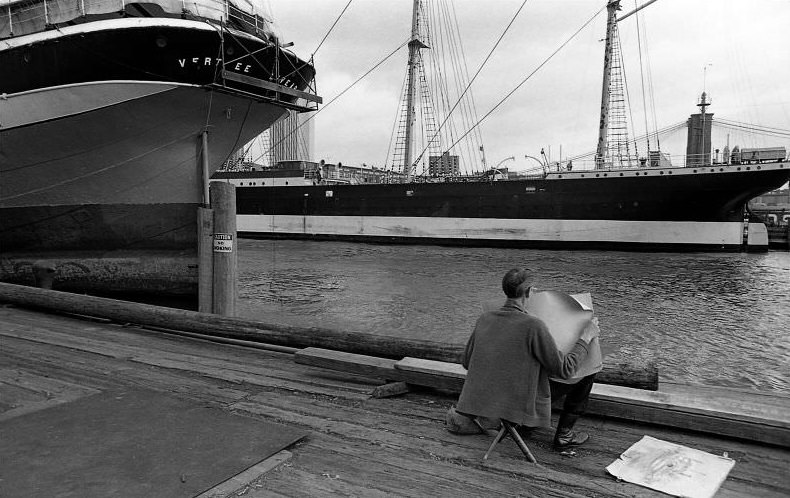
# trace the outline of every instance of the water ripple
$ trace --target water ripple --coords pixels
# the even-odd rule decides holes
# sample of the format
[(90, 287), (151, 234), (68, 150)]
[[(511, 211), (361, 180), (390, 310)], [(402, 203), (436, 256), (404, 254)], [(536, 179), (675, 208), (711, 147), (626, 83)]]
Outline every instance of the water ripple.
[(464, 344), (484, 302), (501, 299), (501, 275), (510, 267), (528, 267), (535, 272), (537, 287), (568, 292), (591, 292), (602, 327), (604, 348), (645, 347), (654, 351), (663, 379), (698, 383), (790, 392), (790, 252), (771, 252), (766, 254), (650, 253), (463, 248), (287, 241), (240, 241), (240, 312), (245, 316), (280, 320), (302, 325), (319, 325), (353, 331)]

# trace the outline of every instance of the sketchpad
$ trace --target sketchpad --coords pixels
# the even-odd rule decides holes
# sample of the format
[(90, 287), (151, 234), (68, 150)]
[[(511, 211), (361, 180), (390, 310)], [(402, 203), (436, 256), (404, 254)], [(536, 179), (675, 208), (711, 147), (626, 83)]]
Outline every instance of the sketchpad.
[(231, 414), (217, 408), (208, 407), (149, 390), (130, 389), (102, 393), (0, 422), (0, 496), (93, 497), (191, 497), (215, 486), (298, 441), (306, 434), (285, 426)]
[[(527, 301), (526, 306), (529, 313), (543, 320), (546, 324), (560, 351), (568, 353), (572, 350), (593, 315), (591, 304), (592, 300), (590, 294), (580, 294), (578, 298), (558, 291), (542, 291), (532, 293)], [(569, 383), (578, 382), (581, 378), (602, 371), (602, 355), (599, 338), (595, 337), (588, 345), (588, 352), (571, 379), (551, 379), (558, 382)]]
[(675, 496), (691, 498), (712, 498), (716, 493), (736, 462), (725, 456), (720, 456), (658, 439), (645, 435), (641, 440), (634, 444), (615, 461), (606, 468), (608, 472), (619, 479), (630, 482)]

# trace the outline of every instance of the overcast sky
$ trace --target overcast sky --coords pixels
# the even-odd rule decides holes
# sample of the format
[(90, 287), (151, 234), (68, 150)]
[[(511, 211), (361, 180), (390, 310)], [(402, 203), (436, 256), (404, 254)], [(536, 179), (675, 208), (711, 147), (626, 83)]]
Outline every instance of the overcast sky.
[[(707, 67), (705, 85), (714, 105), (709, 109), (716, 117), (790, 130), (790, 43), (787, 32), (790, 19), (790, 0), (659, 0), (639, 13), (639, 22), (648, 37), (641, 40), (652, 76), (656, 122), (659, 128), (683, 121), (693, 112), (703, 89), (703, 67)], [(541, 148), (552, 149), (552, 159), (576, 155), (594, 150), (597, 139), (606, 15), (604, 10), (596, 19), (482, 124), (482, 135), (489, 166), (511, 156), (517, 159), (505, 165), (523, 170), (534, 165), (523, 156), (539, 154)], [(315, 52), (318, 93), (329, 102), (409, 37), (412, 0), (354, 0), (317, 53), (317, 46), (344, 7), (348, 0), (269, 0), (283, 42), (294, 42), (293, 51), (305, 59)], [(406, 47), (331, 105), (326, 105), (315, 117), (315, 158), (352, 165), (384, 165), (406, 65)], [(603, 6), (606, 0), (530, 0), (472, 87), (479, 117), (483, 116)], [(470, 74), (475, 72), (523, 0), (455, 0), (455, 8)], [(645, 133), (635, 15), (619, 25), (637, 136)], [(790, 149), (788, 138), (759, 140), (731, 131), (731, 145), (752, 146), (782, 145)], [(684, 154), (685, 134), (681, 133), (661, 147), (670, 154)], [(714, 137), (714, 147), (724, 148), (726, 135)], [(622, 14), (634, 9), (634, 0), (624, 0)]]

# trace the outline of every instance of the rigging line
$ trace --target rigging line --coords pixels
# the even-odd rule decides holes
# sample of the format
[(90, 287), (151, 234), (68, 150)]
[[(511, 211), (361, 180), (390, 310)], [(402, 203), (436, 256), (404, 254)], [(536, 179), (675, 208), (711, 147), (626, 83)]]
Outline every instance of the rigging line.
[[(645, 123), (646, 139), (647, 151), (650, 152), (649, 127), (647, 110), (645, 89), (644, 66), (642, 56), (642, 48), (640, 24), (639, 18), (641, 17), (637, 12), (636, 17), (636, 22), (638, 46), (640, 69), (642, 95), (643, 111)], [(637, 0), (635, 0), (635, 7), (638, 7)]]
[(354, 0), (349, 0), (348, 2), (329, 29), (311, 55), (311, 60), (322, 46), (322, 45), (334, 28), (346, 11), (352, 2)]
[[(458, 34), (460, 32), (456, 17), (455, 16), (456, 24), (451, 24), (454, 18), (450, 14), (447, 5), (452, 5), (452, 2), (445, 2), (445, 16), (448, 33), (452, 41), (453, 65), (456, 77), (456, 86), (461, 90), (468, 79), (468, 69), (465, 73), (465, 59), (462, 42)], [(472, 124), (477, 118), (470, 105), (470, 100), (473, 94), (470, 87), (468, 92), (463, 94), (461, 105), (462, 108), (461, 113), (464, 128)], [(474, 172), (478, 171), (476, 164), (473, 160), (476, 156), (475, 150), (478, 149), (473, 142), (479, 135), (479, 130), (477, 129), (473, 137), (465, 141), (466, 156), (471, 164), (465, 167), (465, 172)]]
[[(458, 45), (461, 53), (461, 60), (463, 63), (464, 77), (468, 79), (469, 75), (469, 70), (462, 40), (460, 37)], [(449, 4), (452, 12), (455, 29), (455, 33), (460, 33), (460, 27), (457, 16), (457, 13), (455, 9), (454, 3), (450, 2)], [(471, 91), (468, 98), (471, 105), (471, 111), (473, 116), (477, 117), (477, 111), (473, 93)], [(477, 132), (479, 141), (482, 146), (482, 130), (478, 127)]]
[(656, 150), (660, 151), (661, 147), (660, 144), (660, 139), (657, 134), (658, 126), (658, 122), (655, 101), (655, 93), (652, 75), (652, 65), (650, 51), (648, 44), (649, 40), (646, 29), (646, 25), (645, 24), (644, 33), (644, 39), (646, 64), (647, 68), (648, 90), (650, 101), (650, 109), (652, 121), (652, 129), (654, 130), (656, 139)]
[(718, 126), (722, 128), (749, 133), (756, 135), (760, 135), (767, 136), (785, 138), (790, 137), (790, 133), (784, 132), (776, 132), (761, 130), (757, 130), (744, 127), (721, 123), (718, 123)]
[[(661, 134), (666, 135), (685, 128), (687, 127), (687, 121), (681, 121), (674, 124), (665, 127), (652, 133), (654, 136), (658, 136)], [(568, 156), (568, 160), (575, 160), (580, 159), (586, 157), (590, 157), (594, 156), (598, 152), (594, 151), (590, 151), (584, 153), (569, 157)], [(642, 140), (644, 137), (644, 135), (640, 135), (639, 137), (635, 137), (632, 141)]]
[(726, 118), (715, 118), (714, 122), (730, 123), (731, 124), (741, 126), (745, 126), (780, 132), (785, 133), (790, 133), (790, 129), (786, 129), (761, 125), (754, 124), (743, 122), (725, 119)]
[(410, 40), (408, 39), (386, 56), (375, 65), (328, 102), (321, 108), (316, 111), (309, 117), (300, 124), (292, 131), (282, 138), (275, 144), (270, 146), (269, 151), (284, 141), (299, 129), (317, 116), (321, 112), (329, 107), (343, 95), (380, 66), (398, 52), (400, 49), (408, 44)]
[[(445, 73), (454, 75), (451, 82), (449, 77), (442, 79), (444, 87), (449, 100), (451, 96), (450, 90), (452, 89), (453, 95), (457, 95), (459, 100), (455, 105), (460, 105), (460, 122), (465, 125), (466, 118), (466, 109), (463, 105), (463, 92), (465, 83), (461, 78), (459, 59), (457, 49), (459, 44), (451, 25), (446, 1), (436, 3), (436, 13), (435, 18), (444, 42), (442, 45), (444, 54), (443, 61), (446, 67)], [(445, 106), (447, 127), (444, 131), (447, 139), (450, 143), (455, 140), (456, 130), (456, 119), (451, 116), (454, 108), (450, 107), (448, 99)], [(470, 145), (467, 140), (464, 144), (465, 152), (457, 152), (464, 164), (466, 170), (466, 158), (471, 157), (469, 153)], [(441, 126), (435, 131), (440, 133)], [(448, 86), (448, 82), (453, 84)]]
[[(224, 30), (222, 26), (220, 26), (218, 31), (220, 39), (220, 44), (218, 48), (218, 52), (217, 59), (223, 60), (222, 69), (224, 69)], [(213, 100), (214, 91), (212, 88), (209, 92), (209, 99), (206, 117), (206, 123), (204, 129), (206, 131), (208, 130), (209, 126), (211, 111)], [(220, 74), (220, 66), (215, 64), (213, 81), (217, 81)]]
[[(395, 162), (395, 157), (396, 151), (393, 150), (393, 142), (395, 138), (396, 130), (401, 118), (402, 109), (399, 101), (399, 104), (396, 108), (395, 116), (386, 155), (384, 163), (384, 169), (387, 170), (387, 163), (390, 158), (390, 152), (393, 151), (392, 163), (390, 169), (394, 170)], [(404, 74), (403, 82), (398, 95), (403, 96), (405, 92), (406, 82), (408, 76)]]
[[(635, 128), (630, 97), (629, 87), (627, 83), (627, 77), (625, 71), (625, 67), (624, 58), (622, 50), (622, 46), (618, 27), (615, 34), (618, 39), (618, 45), (619, 49), (618, 51), (620, 70), (623, 80), (623, 84), (625, 88), (625, 97), (627, 100), (627, 104), (631, 129), (635, 132)], [(630, 154), (630, 150), (628, 149), (627, 130), (626, 128), (626, 155), (629, 161), (631, 159)], [(636, 140), (633, 140), (634, 145), (635, 155), (637, 159), (639, 157)], [(648, 131), (646, 128), (646, 134)]]
[[(466, 94), (477, 77), (482, 71), (489, 59), (513, 24), (528, 0), (524, 0), (490, 51), (473, 77), (467, 85), (466, 88), (460, 96), (444, 120), (439, 126), (435, 134), (438, 134), (461, 101), (464, 95)], [(470, 132), (468, 130), (456, 141), (447, 149), (449, 149), (453, 147)], [(423, 150), (417, 160), (419, 160), (425, 152), (425, 150)], [(480, 122), (479, 120), (478, 123), (474, 125), (476, 127)]]
[[(459, 141), (472, 132), (473, 128), (478, 126), (489, 116), (495, 111), (536, 73), (544, 66), (585, 28), (607, 7), (605, 6), (600, 9), (575, 32), (558, 48), (551, 54), (537, 67), (528, 75), (514, 88), (478, 121), (474, 125), (472, 129), (466, 131), (459, 139)], [(455, 145), (454, 143), (451, 147)]]

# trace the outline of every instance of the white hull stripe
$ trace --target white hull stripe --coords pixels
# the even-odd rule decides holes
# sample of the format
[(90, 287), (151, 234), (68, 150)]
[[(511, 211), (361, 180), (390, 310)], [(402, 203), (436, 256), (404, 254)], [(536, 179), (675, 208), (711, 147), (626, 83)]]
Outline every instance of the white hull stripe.
[(176, 84), (167, 82), (152, 82), (125, 80), (90, 82), (53, 87), (11, 94), (0, 100), (0, 117), (2, 117), (2, 129), (10, 129), (87, 112), (146, 97), (182, 86), (193, 87), (197, 85)]
[[(130, 17), (126, 18), (95, 21), (62, 27), (55, 30), (49, 30), (11, 38), (0, 41), (0, 50), (13, 48), (55, 39), (77, 34), (121, 29), (144, 28), (170, 27), (209, 31), (219, 31), (215, 26), (203, 21), (184, 20), (175, 18), (150, 18)], [(234, 35), (240, 33), (234, 30)], [(245, 36), (251, 38), (250, 34)]]
[(559, 242), (588, 242), (646, 244), (688, 244), (717, 246), (741, 245), (743, 224), (736, 222), (680, 222), (658, 221), (572, 220), (544, 220), (475, 218), (399, 217), (237, 215), (238, 232), (285, 235), (408, 238)]

